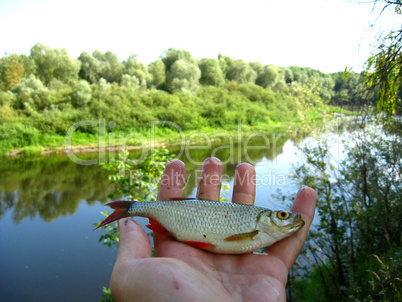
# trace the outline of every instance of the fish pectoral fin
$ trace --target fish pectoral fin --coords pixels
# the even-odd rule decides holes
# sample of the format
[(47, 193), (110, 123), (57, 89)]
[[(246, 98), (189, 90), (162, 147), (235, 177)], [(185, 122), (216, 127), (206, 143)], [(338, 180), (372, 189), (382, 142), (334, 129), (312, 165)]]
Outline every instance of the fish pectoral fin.
[(149, 225), (146, 225), (146, 227), (155, 232), (159, 232), (158, 233), (170, 235), (169, 231), (164, 227), (157, 221), (154, 219), (150, 217), (147, 217), (149, 221)]
[(247, 233), (243, 233), (232, 235), (224, 239), (226, 241), (240, 241), (251, 240), (257, 235), (261, 232), (257, 230), (254, 230), (254, 231)]
[(185, 243), (189, 245), (199, 249), (208, 250), (212, 249), (212, 248), (216, 246), (210, 243), (194, 241), (185, 241)]

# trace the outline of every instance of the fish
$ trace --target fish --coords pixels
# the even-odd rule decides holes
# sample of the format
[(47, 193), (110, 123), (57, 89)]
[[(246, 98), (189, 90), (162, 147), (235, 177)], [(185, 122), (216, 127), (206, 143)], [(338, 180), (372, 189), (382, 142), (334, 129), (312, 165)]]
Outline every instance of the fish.
[(152, 231), (172, 236), (177, 240), (200, 249), (219, 254), (240, 254), (249, 253), (267, 247), (284, 238), (289, 236), (304, 226), (305, 222), (302, 219), (300, 214), (277, 210), (272, 210), (262, 207), (236, 203), (196, 199), (178, 198), (164, 201), (115, 201), (105, 204), (115, 210), (96, 229), (122, 218), (135, 216), (146, 217), (149, 221), (148, 228)]

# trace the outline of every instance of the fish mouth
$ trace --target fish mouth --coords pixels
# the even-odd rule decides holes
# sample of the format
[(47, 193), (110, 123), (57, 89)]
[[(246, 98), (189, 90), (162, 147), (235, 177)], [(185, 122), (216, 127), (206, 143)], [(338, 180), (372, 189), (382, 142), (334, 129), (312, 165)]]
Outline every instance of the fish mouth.
[(289, 228), (289, 231), (295, 231), (301, 228), (305, 225), (305, 221), (303, 220), (302, 219), (300, 215), (299, 215), (297, 216), (296, 216), (294, 220), (294, 224)]

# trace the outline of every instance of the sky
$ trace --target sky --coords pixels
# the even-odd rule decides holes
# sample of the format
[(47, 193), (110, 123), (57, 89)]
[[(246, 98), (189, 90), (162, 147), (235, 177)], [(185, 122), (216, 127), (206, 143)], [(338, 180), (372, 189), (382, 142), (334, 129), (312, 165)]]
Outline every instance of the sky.
[(346, 0), (274, 0), (249, 0), (245, 1), (227, 0), (107, 0), (0, 0), (0, 57), (6, 53), (29, 54), (31, 48), (39, 42), (52, 48), (66, 48), (72, 58), (76, 58), (84, 51), (91, 53), (97, 49), (103, 52), (110, 50), (118, 56), (120, 60), (125, 60), (132, 53), (136, 54), (139, 61), (148, 64), (158, 59), (169, 48), (188, 50), (196, 58), (216, 58), (219, 53), (235, 59), (242, 59), (248, 62), (259, 62), (284, 67), (294, 65), (318, 69), (326, 73), (342, 71), (348, 66), (359, 73), (374, 48), (376, 39), (382, 31), (401, 24), (401, 17), (387, 11), (377, 20), (379, 8), (373, 10), (373, 3), (360, 4)]

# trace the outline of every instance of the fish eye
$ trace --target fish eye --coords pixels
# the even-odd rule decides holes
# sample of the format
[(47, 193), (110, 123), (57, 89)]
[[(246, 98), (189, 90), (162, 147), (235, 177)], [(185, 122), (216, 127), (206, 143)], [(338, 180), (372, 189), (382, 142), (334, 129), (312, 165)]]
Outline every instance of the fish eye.
[(277, 216), (278, 218), (284, 220), (282, 219), (287, 219), (289, 216), (289, 212), (283, 211), (281, 211), (277, 213)]

